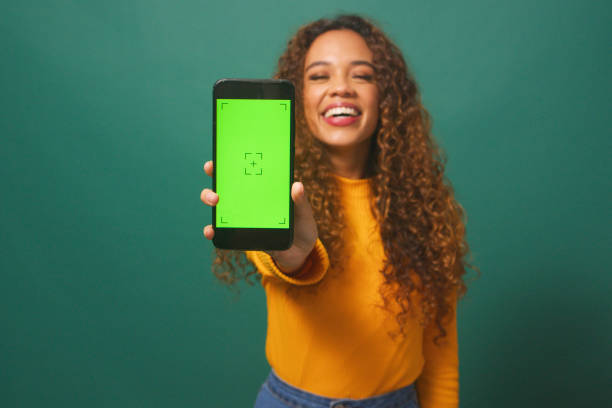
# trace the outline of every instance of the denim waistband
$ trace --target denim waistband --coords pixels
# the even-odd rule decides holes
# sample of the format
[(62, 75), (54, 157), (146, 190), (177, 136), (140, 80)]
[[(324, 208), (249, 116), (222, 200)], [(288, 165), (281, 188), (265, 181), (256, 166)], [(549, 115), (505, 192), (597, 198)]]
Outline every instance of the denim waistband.
[(289, 406), (309, 408), (419, 408), (417, 395), (414, 383), (391, 392), (363, 399), (337, 398), (329, 398), (302, 390), (291, 385), (280, 379), (272, 368), (266, 382), (269, 389), (277, 398), (286, 402)]

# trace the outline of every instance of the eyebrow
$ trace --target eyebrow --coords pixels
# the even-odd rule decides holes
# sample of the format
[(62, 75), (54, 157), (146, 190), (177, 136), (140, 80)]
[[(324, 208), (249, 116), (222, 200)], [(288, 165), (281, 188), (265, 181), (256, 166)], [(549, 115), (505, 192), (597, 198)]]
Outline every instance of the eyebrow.
[[(311, 68), (315, 66), (324, 65), (331, 65), (331, 63), (327, 61), (315, 61), (307, 66), (304, 72), (308, 71)], [(376, 69), (375, 68), (373, 64), (367, 61), (363, 60), (355, 60), (350, 63), (350, 65), (365, 65), (369, 66), (374, 70)]]

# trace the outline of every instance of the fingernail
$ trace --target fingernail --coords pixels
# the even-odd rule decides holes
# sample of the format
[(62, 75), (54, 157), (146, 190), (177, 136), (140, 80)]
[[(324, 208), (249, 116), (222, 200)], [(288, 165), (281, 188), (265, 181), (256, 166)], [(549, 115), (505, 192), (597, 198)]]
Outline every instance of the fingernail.
[(214, 194), (211, 192), (207, 192), (206, 194), (206, 198), (210, 201), (214, 200)]

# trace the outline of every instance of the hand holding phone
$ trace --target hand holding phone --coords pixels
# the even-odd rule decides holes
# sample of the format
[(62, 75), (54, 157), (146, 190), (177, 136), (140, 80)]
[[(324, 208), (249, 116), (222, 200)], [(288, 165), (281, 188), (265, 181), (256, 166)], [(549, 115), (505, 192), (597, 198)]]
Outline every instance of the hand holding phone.
[[(305, 192), (302, 182), (296, 182), (292, 184), (291, 193), (291, 197), (295, 205), (295, 230), (293, 244), (289, 249), (282, 251), (267, 251), (273, 258), (281, 270), (286, 273), (293, 272), (301, 267), (312, 250), (318, 237), (317, 227), (314, 218), (313, 213)], [(200, 198), (203, 203), (212, 207), (216, 206), (221, 198), (211, 189), (206, 188), (202, 190)], [(215, 232), (212, 225), (207, 225), (203, 231), (205, 237), (211, 241), (214, 237)], [(212, 177), (214, 164), (211, 160), (204, 164), (204, 170), (208, 176)]]

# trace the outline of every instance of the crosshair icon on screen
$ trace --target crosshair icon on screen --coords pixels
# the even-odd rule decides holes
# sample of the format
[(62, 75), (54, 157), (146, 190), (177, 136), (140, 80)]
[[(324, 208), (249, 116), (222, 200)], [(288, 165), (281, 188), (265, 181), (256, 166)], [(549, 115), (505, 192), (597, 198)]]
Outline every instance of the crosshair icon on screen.
[(263, 168), (261, 167), (261, 163), (263, 159), (263, 152), (245, 152), (244, 155), (245, 164), (244, 171), (244, 175), (263, 175)]

